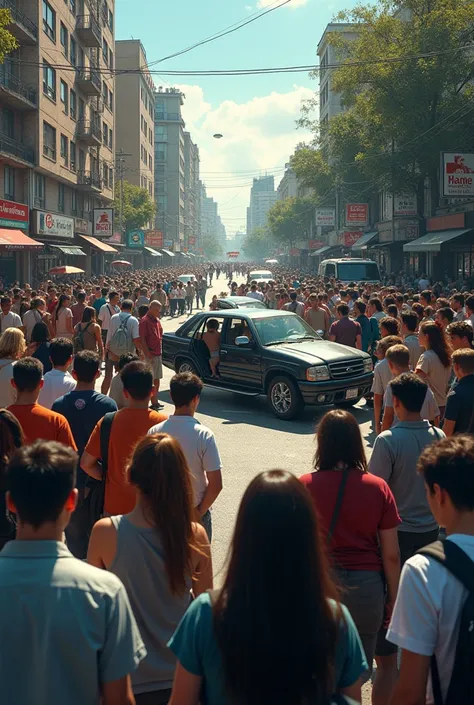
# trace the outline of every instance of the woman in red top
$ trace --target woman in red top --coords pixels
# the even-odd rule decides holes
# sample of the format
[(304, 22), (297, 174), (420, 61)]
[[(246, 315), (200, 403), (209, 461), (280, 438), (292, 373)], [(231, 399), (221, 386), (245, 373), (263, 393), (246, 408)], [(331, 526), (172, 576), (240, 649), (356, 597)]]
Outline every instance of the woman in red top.
[[(317, 431), (317, 447), (314, 459), (315, 472), (301, 476), (300, 480), (309, 490), (318, 511), (334, 569), (344, 592), (343, 600), (350, 611), (359, 632), (365, 651), (368, 664), (371, 670), (378, 634), (384, 620), (385, 582), (387, 586), (387, 608), (394, 604), (397, 592), (400, 568), (397, 528), (400, 520), (393, 494), (385, 481), (367, 472), (367, 463), (359, 427), (354, 417), (349, 412), (335, 408), (323, 417)], [(376, 696), (377, 682), (373, 689)]]

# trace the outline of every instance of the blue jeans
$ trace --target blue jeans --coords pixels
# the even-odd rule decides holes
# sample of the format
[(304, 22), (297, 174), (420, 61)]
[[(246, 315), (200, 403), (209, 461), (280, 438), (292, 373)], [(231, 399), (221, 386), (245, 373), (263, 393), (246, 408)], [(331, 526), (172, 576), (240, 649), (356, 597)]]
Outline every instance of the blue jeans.
[(200, 522), (205, 529), (208, 536), (209, 542), (211, 542), (212, 538), (212, 515), (210, 510), (207, 510), (203, 516), (201, 517)]
[(170, 308), (170, 315), (173, 316), (177, 313), (178, 304), (178, 300), (176, 299), (171, 299), (169, 300)]

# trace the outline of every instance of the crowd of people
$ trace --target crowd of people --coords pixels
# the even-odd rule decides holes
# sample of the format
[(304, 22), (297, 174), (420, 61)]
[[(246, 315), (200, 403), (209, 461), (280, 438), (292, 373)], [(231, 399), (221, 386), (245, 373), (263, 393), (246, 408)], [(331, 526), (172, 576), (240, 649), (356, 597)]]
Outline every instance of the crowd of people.
[[(472, 596), (474, 567), (474, 295), (467, 291), (435, 291), (425, 279), (411, 286), (347, 285), (277, 267), (272, 282), (260, 283), (247, 276), (254, 265), (202, 264), (189, 271), (179, 267), (72, 282), (42, 282), (34, 291), (26, 285), (3, 290), (0, 304), (0, 583), (4, 596), (0, 610), (0, 630), (6, 647), (0, 665), (4, 702), (37, 704), (172, 705), (323, 705), (361, 702), (361, 685), (373, 675), (372, 705), (451, 705), (472, 701)], [(166, 416), (158, 397), (162, 375), (162, 320), (206, 307), (207, 289), (223, 272), (222, 295), (251, 296), (271, 308), (293, 311), (324, 338), (370, 353), (376, 361), (372, 393), (374, 444), (369, 458), (354, 415), (343, 409), (329, 410), (317, 424), (312, 473), (281, 469), (261, 471), (247, 487), (238, 510), (227, 568), (220, 589), (213, 589), (212, 508), (223, 489), (222, 461), (214, 433), (196, 418), (203, 387), (200, 378), (188, 372), (174, 375), (169, 383), (173, 414)], [(213, 327), (204, 334), (211, 354), (220, 348)], [(182, 274), (193, 274), (192, 281), (180, 282)], [(212, 372), (218, 375), (218, 354)]]

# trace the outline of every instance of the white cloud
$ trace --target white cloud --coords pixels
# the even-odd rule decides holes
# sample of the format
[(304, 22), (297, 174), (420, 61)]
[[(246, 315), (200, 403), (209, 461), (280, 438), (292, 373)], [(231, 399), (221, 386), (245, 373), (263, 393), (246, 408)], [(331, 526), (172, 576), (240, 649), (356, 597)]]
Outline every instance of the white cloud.
[[(196, 85), (179, 85), (186, 97), (182, 111), (187, 127), (200, 150), (202, 180), (206, 183), (207, 192), (219, 203), (221, 216), (226, 225), (229, 234), (245, 227), (245, 223), (251, 183), (254, 176), (263, 175), (267, 171), (275, 174), (275, 188), (283, 174), (283, 168), (298, 143), (308, 138), (309, 134), (295, 127), (300, 113), (301, 102), (313, 95), (312, 89), (296, 85), (286, 93), (273, 92), (268, 95), (256, 97), (244, 103), (227, 100), (214, 107), (209, 104), (201, 87)], [(217, 140), (212, 137), (217, 133), (222, 133), (223, 139)]]
[[(290, 9), (295, 9), (302, 6), (306, 5), (310, 0), (293, 0), (286, 6)], [(256, 5), (257, 9), (263, 9), (275, 4), (275, 0), (258, 0)]]

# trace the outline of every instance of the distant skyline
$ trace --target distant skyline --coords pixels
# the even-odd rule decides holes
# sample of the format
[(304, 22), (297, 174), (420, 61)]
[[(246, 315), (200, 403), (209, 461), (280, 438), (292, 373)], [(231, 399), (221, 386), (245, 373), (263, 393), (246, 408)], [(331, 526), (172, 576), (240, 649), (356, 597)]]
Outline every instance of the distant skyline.
[[(199, 147), (201, 159), (201, 177), (209, 194), (216, 200), (229, 237), (246, 227), (246, 213), (253, 177), (270, 173), (274, 175), (276, 187), (283, 175), (284, 167), (297, 143), (308, 139), (309, 135), (296, 127), (302, 100), (310, 98), (319, 86), (306, 73), (229, 77), (170, 78), (152, 73), (156, 86), (174, 85), (187, 94), (183, 110), (186, 127)], [(354, 0), (324, 3), (319, 0), (292, 0), (289, 4), (227, 36), (151, 67), (150, 71), (253, 68), (317, 63), (317, 44), (324, 29), (338, 10), (356, 5)], [(155, 3), (150, 0), (116, 0), (116, 39), (140, 39), (146, 51), (149, 64), (206, 38), (250, 16), (258, 10), (278, 4), (277, 0), (253, 0), (250, 4), (237, 0), (206, 0), (198, 4), (193, 0), (182, 0), (178, 3)], [(224, 138), (218, 141), (212, 137), (218, 131)]]

